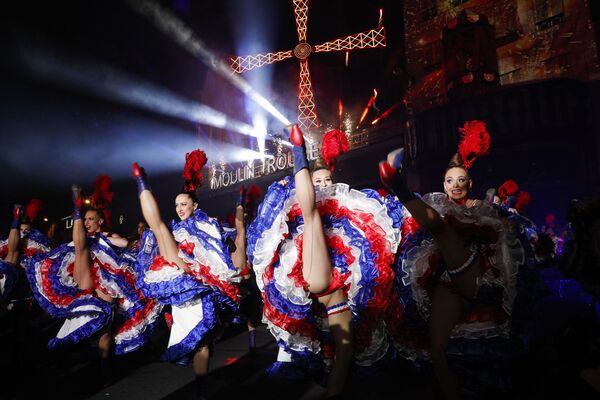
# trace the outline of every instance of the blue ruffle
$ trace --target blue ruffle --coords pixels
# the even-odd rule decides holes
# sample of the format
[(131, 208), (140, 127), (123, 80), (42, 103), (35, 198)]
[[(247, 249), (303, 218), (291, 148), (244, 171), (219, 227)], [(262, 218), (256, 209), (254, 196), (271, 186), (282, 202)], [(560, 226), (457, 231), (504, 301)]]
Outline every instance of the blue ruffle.
[[(42, 262), (46, 259), (51, 259), (50, 269), (48, 273), (49, 278), (52, 289), (57, 295), (62, 296), (77, 297), (82, 296), (82, 292), (75, 286), (66, 286), (61, 283), (58, 276), (58, 272), (61, 266), (63, 260), (69, 253), (73, 251), (73, 248), (67, 244), (63, 244), (48, 253), (38, 254), (32, 257), (28, 262), (28, 266), (26, 270), (27, 275), (34, 297), (41, 307), (49, 314), (55, 317), (63, 318), (68, 316), (70, 304), (61, 305), (57, 305), (53, 303), (48, 299), (39, 291), (38, 284), (42, 286), (42, 282), (37, 282), (37, 273), (35, 265)], [(93, 297), (88, 295), (87, 297)]]
[(371, 189), (362, 189), (361, 192), (365, 193), (368, 197), (377, 200), (381, 204), (385, 206), (387, 214), (393, 222), (393, 227), (398, 228), (401, 226), (402, 220), (404, 217), (402, 206), (403, 206), (396, 196), (393, 196), (389, 194), (383, 197), (375, 190)]
[(73, 318), (84, 315), (95, 317), (63, 338), (54, 338), (49, 341), (48, 346), (50, 349), (69, 344), (77, 343), (84, 339), (91, 337), (95, 333), (107, 325), (112, 315), (111, 304), (94, 297), (89, 297), (76, 300), (71, 305), (70, 309), (72, 310), (77, 307), (85, 305), (92, 305), (101, 309), (100, 310), (88, 311), (69, 312), (67, 318)]
[(203, 285), (191, 275), (185, 274), (169, 281), (157, 282), (147, 282), (144, 278), (145, 272), (149, 269), (158, 253), (158, 248), (155, 236), (152, 231), (147, 230), (142, 234), (141, 244), (135, 265), (137, 277), (136, 281), (138, 288), (144, 296), (155, 299), (163, 304), (182, 304), (210, 289)]
[(196, 223), (201, 222), (210, 224), (214, 226), (219, 233), (223, 230), (216, 219), (209, 218), (208, 215), (198, 208), (194, 212), (192, 216), (181, 221), (177, 222), (173, 220), (171, 223), (172, 230), (175, 231), (183, 229), (191, 236), (198, 238), (207, 251), (213, 251), (217, 253), (222, 260), (223, 260), (230, 270), (237, 271), (231, 260), (229, 249), (222, 236), (221, 240), (217, 240), (212, 236), (198, 227)]
[(269, 186), (268, 191), (258, 209), (256, 217), (247, 229), (247, 251), (248, 259), (252, 264), (254, 259), (253, 254), (254, 254), (257, 242), (265, 231), (271, 228), (275, 219), (282, 211), (286, 200), (295, 186), (293, 177), (287, 176), (283, 180), (273, 183)]
[[(126, 354), (140, 348), (148, 342), (153, 331), (158, 321), (158, 317), (162, 308), (162, 305), (157, 311), (155, 308), (154, 320), (148, 320), (148, 317), (140, 321), (136, 327), (143, 326), (143, 328), (138, 335), (127, 340), (123, 340), (118, 343), (115, 343), (114, 352), (117, 355)], [(134, 312), (130, 310), (124, 315), (119, 317), (121, 318), (116, 325), (121, 323), (125, 323), (129, 320), (134, 317)], [(144, 306), (146, 305), (148, 300), (144, 300), (139, 303), (145, 303)]]
[(276, 379), (303, 380), (310, 378), (319, 377), (324, 371), (325, 365), (320, 354), (316, 355), (308, 350), (304, 351), (294, 351), (288, 348), (283, 341), (279, 341), (278, 345), (291, 355), (291, 362), (282, 362), (276, 361), (266, 368), (265, 372), (268, 377)]
[(43, 245), (44, 246), (49, 248), (51, 246), (51, 242), (49, 238), (45, 235), (36, 229), (30, 229), (24, 236), (23, 238), (26, 239), (34, 241)]
[(191, 330), (187, 336), (178, 343), (167, 348), (161, 358), (166, 361), (177, 361), (196, 349), (201, 340), (216, 326), (219, 320), (219, 313), (228, 305), (221, 303), (224, 297), (219, 290), (214, 290), (213, 292), (202, 295), (200, 300), (202, 303), (203, 317), (201, 321)]

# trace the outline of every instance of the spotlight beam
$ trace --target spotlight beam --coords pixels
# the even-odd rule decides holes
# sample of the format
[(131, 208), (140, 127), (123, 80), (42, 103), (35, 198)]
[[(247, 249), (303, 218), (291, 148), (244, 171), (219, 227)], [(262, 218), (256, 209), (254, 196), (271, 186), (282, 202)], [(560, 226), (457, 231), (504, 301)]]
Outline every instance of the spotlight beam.
[(182, 21), (165, 9), (160, 6), (156, 1), (148, 0), (125, 0), (134, 10), (152, 21), (155, 26), (193, 55), (198, 58), (210, 68), (223, 77), (249, 97), (278, 120), (285, 125), (289, 125), (291, 123), (280, 111), (258, 92), (250, 86), (251, 85), (238, 75), (233, 74), (229, 66), (222, 61), (211, 51), (207, 47)]
[(208, 106), (177, 94), (167, 89), (132, 76), (107, 65), (94, 60), (80, 61), (61, 53), (58, 57), (57, 52), (45, 50), (38, 46), (29, 46), (23, 53), (23, 57), (31, 74), (39, 80), (59, 82), (75, 90), (114, 102), (147, 110), (156, 113), (207, 125), (215, 127), (228, 129), (241, 134), (252, 136), (256, 135), (255, 128), (248, 124), (231, 118), (225, 114)]

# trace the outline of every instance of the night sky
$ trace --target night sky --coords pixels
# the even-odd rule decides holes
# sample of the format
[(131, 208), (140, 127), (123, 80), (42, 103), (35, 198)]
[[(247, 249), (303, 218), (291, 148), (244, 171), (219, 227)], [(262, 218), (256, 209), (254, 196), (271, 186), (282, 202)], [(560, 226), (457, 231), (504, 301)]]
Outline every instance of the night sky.
[[(47, 205), (46, 214), (62, 216), (69, 210), (69, 186), (77, 182), (91, 192), (94, 178), (101, 173), (109, 174), (116, 183), (129, 180), (131, 162), (138, 161), (156, 176), (181, 172), (185, 153), (200, 146), (212, 160), (229, 156), (244, 148), (257, 150), (255, 140), (226, 129), (213, 128), (113, 99), (116, 93), (120, 95), (136, 93), (140, 87), (152, 87), (151, 93), (166, 93), (182, 102), (205, 104), (236, 120), (251, 124), (254, 110), (242, 93), (157, 29), (150, 21), (138, 14), (125, 1), (21, 2), (3, 11), (0, 22), (1, 39), (0, 136), (2, 183), (1, 221), (7, 221), (13, 202), (26, 202), (33, 196), (40, 197)], [(309, 3), (308, 42), (313, 45), (377, 27), (379, 8), (383, 7), (388, 46), (384, 49), (364, 50), (351, 53), (349, 67), (344, 66), (345, 52), (312, 55), (309, 59), (317, 108), (322, 125), (336, 124), (338, 99), (342, 99), (349, 115), (357, 119), (375, 87), (381, 91), (376, 106), (383, 111), (402, 98), (402, 21), (401, 2), (391, 0), (356, 2), (337, 0), (314, 0)], [(203, 1), (161, 1), (160, 5), (176, 15), (214, 52), (225, 61), (229, 56), (292, 49), (297, 42), (292, 1), (272, 0), (245, 0)], [(291, 120), (295, 119), (298, 61), (294, 58), (242, 75)], [(269, 132), (279, 132), (282, 124), (270, 118), (268, 122)], [(99, 93), (96, 86), (111, 87), (112, 93)], [(173, 182), (174, 191), (182, 182)]]

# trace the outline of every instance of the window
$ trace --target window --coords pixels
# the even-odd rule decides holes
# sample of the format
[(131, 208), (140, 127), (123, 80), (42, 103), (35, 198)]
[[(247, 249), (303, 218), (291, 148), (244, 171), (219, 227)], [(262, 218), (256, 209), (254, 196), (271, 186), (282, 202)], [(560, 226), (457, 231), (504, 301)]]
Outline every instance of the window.
[(538, 30), (544, 30), (559, 24), (565, 20), (563, 0), (534, 0), (536, 26)]

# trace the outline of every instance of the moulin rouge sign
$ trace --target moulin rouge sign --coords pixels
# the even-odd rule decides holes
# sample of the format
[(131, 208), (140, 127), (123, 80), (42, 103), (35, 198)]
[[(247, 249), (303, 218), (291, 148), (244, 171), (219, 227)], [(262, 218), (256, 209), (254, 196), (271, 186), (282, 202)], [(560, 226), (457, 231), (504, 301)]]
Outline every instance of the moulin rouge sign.
[[(262, 160), (256, 160), (235, 166), (226, 164), (214, 165), (209, 169), (210, 185), (210, 190), (216, 190), (228, 187), (246, 181), (269, 175), (280, 171), (292, 168), (294, 164), (291, 150), (284, 148), (280, 145), (277, 150), (276, 155)], [(349, 136), (350, 150), (366, 146), (369, 142), (369, 136), (367, 132), (359, 132)], [(314, 142), (307, 145), (307, 157), (309, 161), (319, 158), (320, 154), (320, 142)]]

